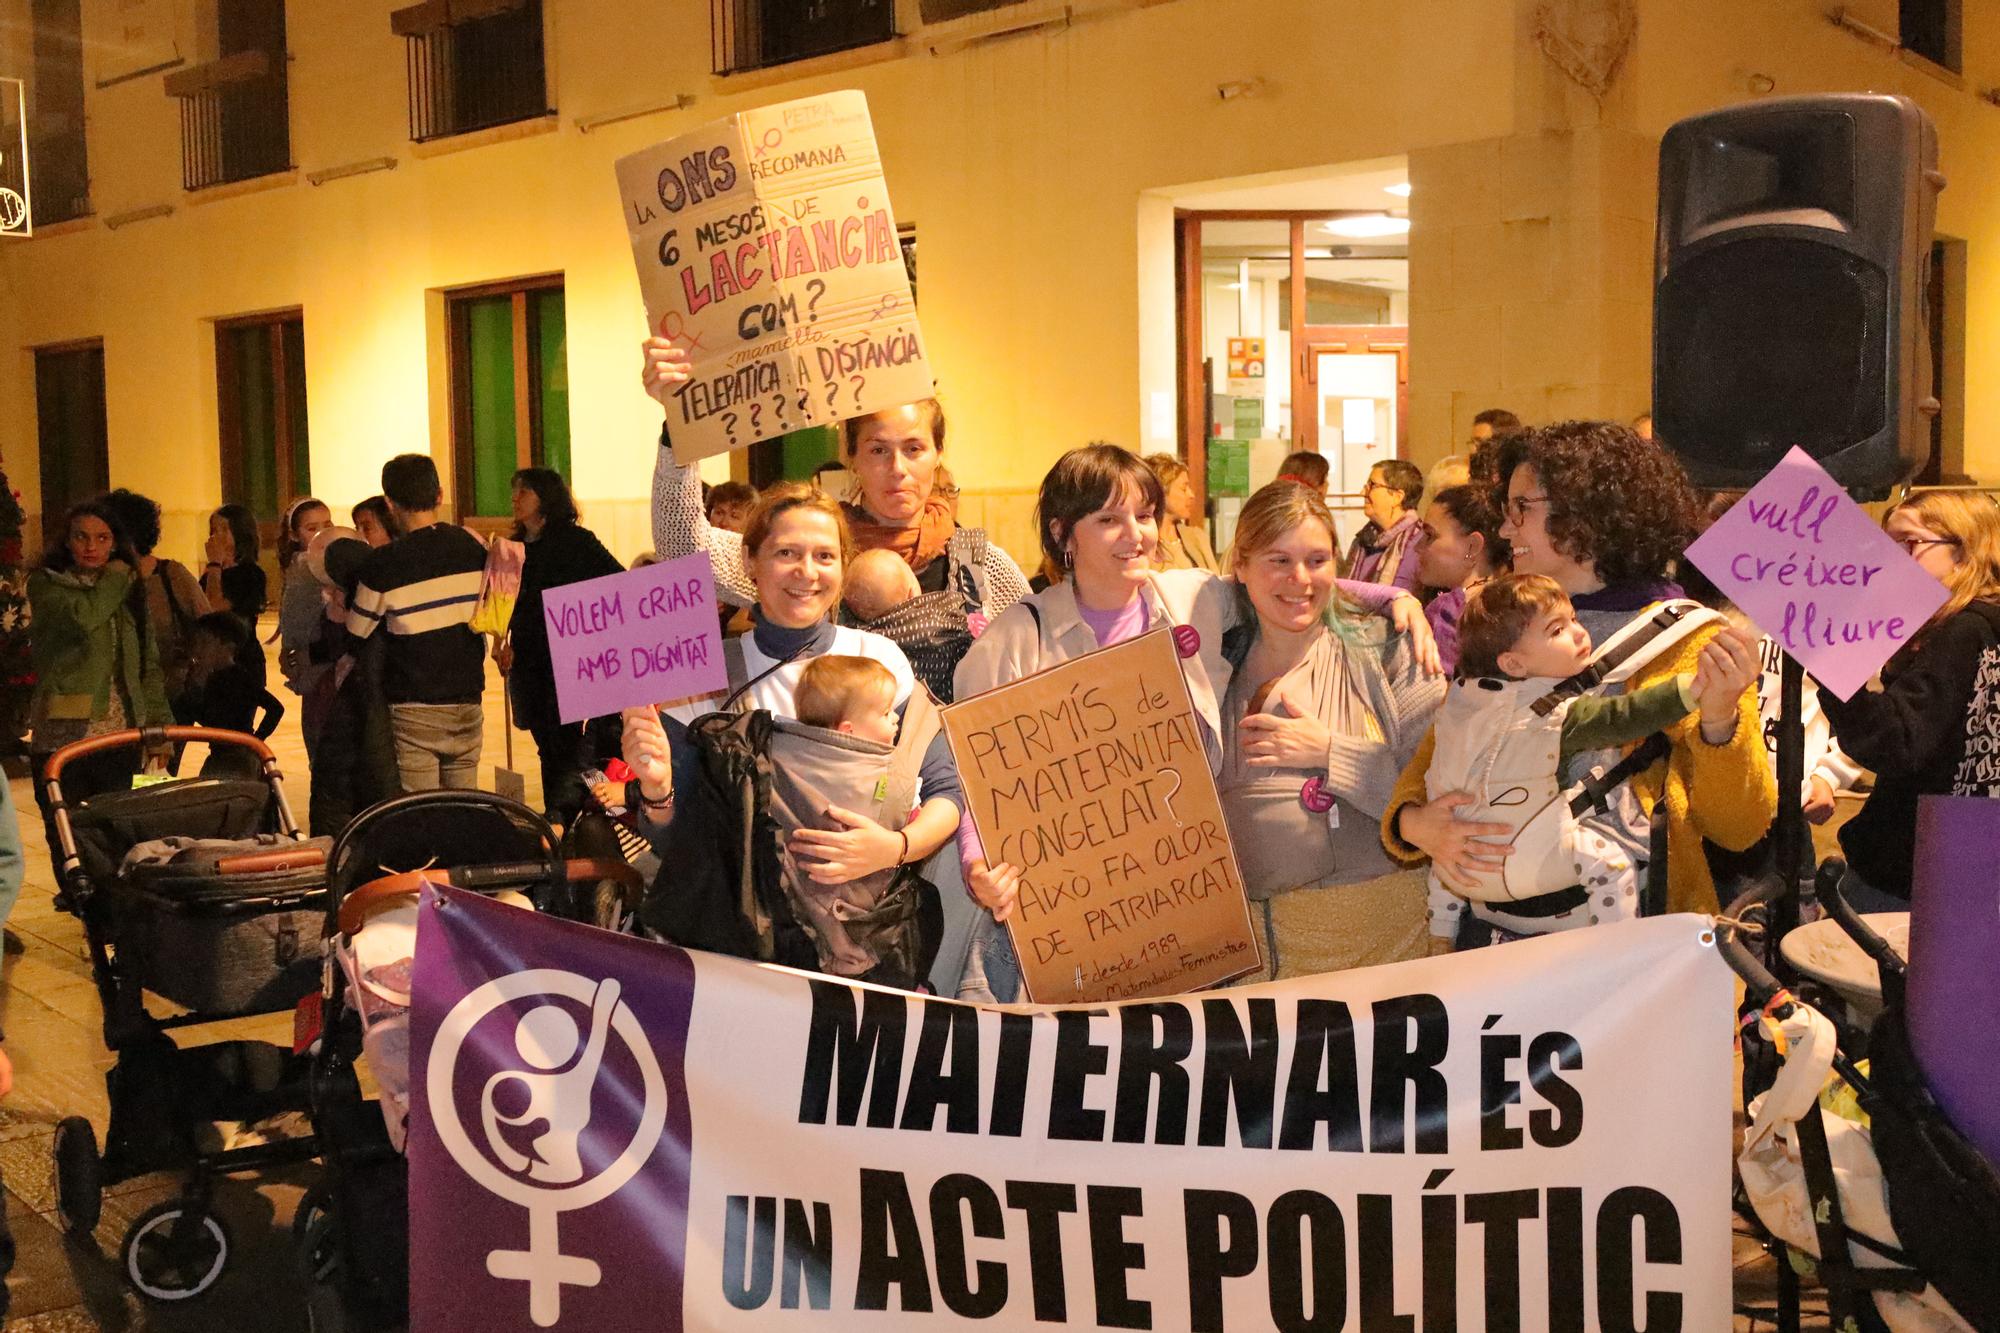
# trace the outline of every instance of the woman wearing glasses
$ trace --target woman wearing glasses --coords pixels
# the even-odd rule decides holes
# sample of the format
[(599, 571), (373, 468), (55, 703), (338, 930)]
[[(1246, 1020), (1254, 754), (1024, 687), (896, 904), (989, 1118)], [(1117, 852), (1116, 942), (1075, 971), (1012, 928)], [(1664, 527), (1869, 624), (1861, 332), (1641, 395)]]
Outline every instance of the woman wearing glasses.
[[(1500, 536), (1510, 544), (1514, 572), (1550, 576), (1568, 593), (1580, 623), (1599, 645), (1662, 600), (1682, 595), (1669, 577), (1695, 526), (1696, 498), (1676, 460), (1620, 424), (1566, 421), (1509, 438), (1500, 451), (1497, 488), (1504, 501)], [(1717, 717), (1695, 712), (1667, 730), (1669, 755), (1632, 780), (1648, 813), (1663, 798), (1667, 809), (1669, 910), (1714, 912), (1718, 902), (1700, 839), (1740, 852), (1762, 837), (1775, 811), (1775, 785), (1758, 724), (1754, 684), (1760, 671), (1753, 634), (1731, 627), (1702, 630), (1634, 677), (1634, 689), (1704, 665), (1736, 685), (1734, 709)], [(1411, 863), (1426, 857), (1455, 876), (1498, 869), (1513, 848), (1496, 840), (1508, 834), (1507, 826), (1459, 820), (1455, 808), (1475, 798), (1459, 791), (1427, 801), (1425, 781), (1433, 750), (1428, 736), (1399, 781), (1383, 822), (1384, 842), (1391, 854)], [(1651, 859), (1648, 827), (1625, 828), (1617, 839), (1639, 864)], [(1520, 916), (1548, 916), (1531, 909)]]
[(1905, 910), (1910, 892), (1918, 799), (1925, 794), (2000, 796), (2000, 754), (1992, 753), (1992, 738), (2000, 728), (2000, 513), (1990, 496), (1930, 491), (1892, 509), (1883, 524), (1889, 535), (1950, 593), (1945, 603), (1880, 672), (1881, 690), (1861, 690), (1845, 703), (1822, 689), (1819, 701), (1847, 755), (1876, 772), (1876, 786), (1860, 812), (1840, 829), (1840, 842), (1852, 872), (1842, 889), (1859, 910)]

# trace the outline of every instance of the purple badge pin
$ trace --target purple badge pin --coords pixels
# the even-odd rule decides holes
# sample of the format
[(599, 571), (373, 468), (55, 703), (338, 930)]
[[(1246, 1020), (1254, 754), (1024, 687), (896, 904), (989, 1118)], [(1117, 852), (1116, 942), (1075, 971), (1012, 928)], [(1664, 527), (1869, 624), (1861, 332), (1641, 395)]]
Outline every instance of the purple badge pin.
[(1193, 627), (1188, 625), (1175, 625), (1172, 631), (1178, 654), (1183, 659), (1192, 658), (1200, 651), (1201, 643), (1200, 633)]
[(1335, 794), (1327, 789), (1322, 778), (1316, 776), (1306, 780), (1302, 785), (1300, 798), (1302, 804), (1307, 810), (1317, 814), (1324, 814), (1335, 806)]

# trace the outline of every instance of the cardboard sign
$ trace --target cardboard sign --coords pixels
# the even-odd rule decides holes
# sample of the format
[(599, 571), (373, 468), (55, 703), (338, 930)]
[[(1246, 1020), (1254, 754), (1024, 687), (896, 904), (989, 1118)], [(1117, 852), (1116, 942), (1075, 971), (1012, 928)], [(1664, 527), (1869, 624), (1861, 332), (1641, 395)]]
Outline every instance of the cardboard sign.
[(721, 690), (728, 683), (708, 557), (703, 551), (679, 559), (545, 590), (543, 606), (561, 721), (571, 723), (651, 703)]
[(1043, 1003), (1095, 1002), (1167, 995), (1211, 986), (1245, 975), (1260, 966), (1257, 937), (1172, 635), (1163, 629), (945, 708), (943, 720), (987, 858), (1022, 869), (1020, 907), (1009, 923), (1030, 998)]
[(1822, 685), (1845, 701), (1861, 688), (1899, 648), (1914, 636), (1949, 595), (1941, 584), (1922, 570), (1808, 454), (1796, 447), (1686, 551), (1687, 558)]
[(619, 160), (616, 171), (651, 331), (689, 348), (694, 373), (668, 410), (668, 431), (682, 464), (795, 431), (930, 398), (935, 393), (864, 95), (850, 90), (744, 112)]

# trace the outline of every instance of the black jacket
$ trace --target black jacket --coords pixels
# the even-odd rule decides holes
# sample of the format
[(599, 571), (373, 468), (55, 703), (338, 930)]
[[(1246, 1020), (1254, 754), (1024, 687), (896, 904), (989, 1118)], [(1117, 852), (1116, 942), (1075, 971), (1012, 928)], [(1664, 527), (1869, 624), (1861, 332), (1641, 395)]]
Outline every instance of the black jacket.
[(2000, 796), (2000, 754), (1994, 753), (1994, 740), (2000, 736), (2000, 607), (1977, 601), (1931, 630), (1918, 648), (1901, 650), (1882, 670), (1883, 692), (1860, 691), (1844, 703), (1822, 688), (1820, 702), (1845, 753), (1877, 774), (1876, 786), (1861, 811), (1840, 830), (1840, 843), (1851, 867), (1871, 886), (1901, 897), (1910, 896), (1918, 799), (1927, 794)]
[(540, 538), (527, 542), (520, 592), (508, 627), (514, 656), (508, 684), (518, 726), (530, 730), (558, 726), (559, 714), (543, 609), (543, 590), (619, 572), (624, 568), (589, 530), (573, 523), (545, 529)]

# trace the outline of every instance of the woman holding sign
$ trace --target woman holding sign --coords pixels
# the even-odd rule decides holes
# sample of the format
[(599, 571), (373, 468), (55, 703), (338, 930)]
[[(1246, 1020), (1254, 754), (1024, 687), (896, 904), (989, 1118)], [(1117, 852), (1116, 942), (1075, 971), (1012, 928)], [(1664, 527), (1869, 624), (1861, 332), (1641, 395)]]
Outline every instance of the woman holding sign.
[[(1224, 634), (1243, 612), (1231, 583), (1199, 569), (1156, 571), (1152, 559), (1165, 497), (1159, 478), (1142, 460), (1114, 445), (1096, 444), (1065, 453), (1042, 482), (1036, 518), (1045, 556), (1065, 577), (997, 619), (962, 662), (956, 676), (957, 698), (965, 699), (1161, 627), (1175, 626), (1194, 710), (1202, 722), (1211, 773), (1224, 763), (1223, 706), (1233, 668), (1223, 651)], [(961, 998), (1011, 1001), (1021, 992), (1018, 963), (1004, 928), (1018, 901), (1019, 868), (990, 864), (969, 821), (960, 829), (960, 852), (969, 889), (992, 916), (979, 919), (958, 992)], [(1411, 637), (1411, 652), (1434, 661), (1435, 651), (1416, 600), (1394, 588), (1376, 586), (1368, 591)]]
[[(845, 520), (857, 551), (889, 549), (905, 559), (916, 577), (920, 597), (951, 603), (975, 630), (1029, 593), (1027, 580), (1015, 562), (978, 528), (960, 528), (955, 521), (956, 499), (941, 486), (945, 423), (942, 406), (934, 398), (842, 422), (843, 460), (859, 484), (858, 502), (844, 502)], [(653, 489), (655, 551), (664, 561), (702, 549), (709, 554), (719, 600), (748, 606), (757, 601), (739, 535), (709, 525), (703, 510), (697, 471), (676, 463), (663, 430)], [(692, 372), (688, 353), (670, 340), (655, 337), (643, 343), (646, 391), (665, 407)], [(940, 663), (938, 678), (927, 681), (940, 698), (948, 699), (955, 660)]]
[(1303, 485), (1278, 481), (1256, 492), (1241, 511), (1230, 556), (1241, 623), (1224, 636), (1223, 651), (1233, 670), (1221, 707), (1225, 756), (1217, 785), (1247, 892), (1263, 923), (1270, 979), (1290, 978), (1421, 957), (1427, 952), (1425, 880), (1386, 856), (1376, 828), (1399, 774), (1423, 738), (1444, 693), (1444, 680), (1424, 670), (1411, 640), (1360, 614), (1337, 592), (1334, 520), (1321, 494)]
[[(1498, 493), (1504, 500), (1500, 535), (1510, 543), (1515, 573), (1545, 575), (1561, 586), (1592, 641), (1598, 645), (1681, 590), (1669, 578), (1692, 533), (1698, 505), (1685, 475), (1672, 457), (1615, 422), (1564, 422), (1510, 437), (1499, 452)], [(1759, 673), (1755, 634), (1732, 626), (1702, 629), (1633, 677), (1633, 690), (1706, 665), (1735, 687), (1736, 707), (1723, 716), (1693, 713), (1667, 730), (1669, 755), (1632, 779), (1647, 812), (1664, 798), (1667, 810), (1669, 910), (1715, 912), (1717, 895), (1700, 839), (1740, 852), (1763, 835), (1775, 812), (1775, 784), (1758, 725), (1754, 685)], [(1426, 786), (1434, 739), (1427, 736), (1399, 780), (1382, 822), (1383, 841), (1390, 854), (1411, 865), (1427, 858), (1459, 874), (1498, 869), (1513, 847), (1491, 841), (1510, 832), (1507, 826), (1458, 819), (1455, 808), (1475, 799), (1469, 792), (1449, 792), (1427, 801)], [(1639, 864), (1650, 859), (1650, 828), (1628, 827), (1617, 838)]]
[(1840, 829), (1840, 843), (1853, 873), (1842, 887), (1856, 909), (1866, 911), (1905, 909), (1911, 890), (1919, 799), (1923, 794), (2000, 795), (2000, 758), (1981, 747), (2000, 717), (2000, 540), (2000, 511), (1989, 496), (1930, 491), (1890, 510), (1884, 530), (1950, 593), (1923, 628), (1882, 667), (1881, 690), (1863, 689), (1844, 702), (1822, 688), (1818, 699), (1844, 752), (1877, 773), (1876, 785), (1860, 812)]
[[(872, 659), (888, 669), (895, 682), (894, 707), (906, 708), (917, 685), (903, 652), (883, 636), (832, 623), (827, 617), (840, 598), (848, 537), (841, 505), (829, 498), (795, 486), (767, 491), (751, 514), (742, 537), (746, 571), (756, 595), (753, 631), (730, 642), (731, 693), (683, 701), (657, 715), (645, 709), (625, 711), (624, 758), (638, 776), (643, 823), (660, 843), (674, 824), (675, 778), (684, 786), (693, 769), (683, 727), (697, 717), (718, 711), (737, 693), (748, 707), (795, 719), (798, 684), (810, 660), (827, 655)], [(957, 827), (964, 796), (948, 750), (940, 736), (925, 756), (921, 772), (922, 809), (895, 833), (865, 816), (838, 809), (827, 813), (844, 828), (835, 831), (805, 830), (794, 836), (794, 850), (824, 864), (813, 877), (823, 884), (841, 884), (885, 869), (922, 862), (946, 844)], [(700, 839), (699, 830), (677, 829), (663, 866), (675, 866), (675, 857), (714, 854), (714, 838)], [(674, 721), (672, 744), (661, 717)]]
[(512, 538), (526, 545), (520, 588), (505, 638), (495, 646), (494, 656), (507, 684), (515, 724), (530, 732), (536, 744), (541, 767), (543, 802), (552, 822), (566, 826), (574, 820), (587, 798), (581, 774), (593, 765), (586, 744), (586, 724), (561, 722), (543, 607), (545, 590), (620, 572), (623, 567), (592, 532), (580, 525), (577, 506), (564, 479), (551, 468), (530, 467), (517, 471), (511, 480), (512, 508), (516, 523)]

